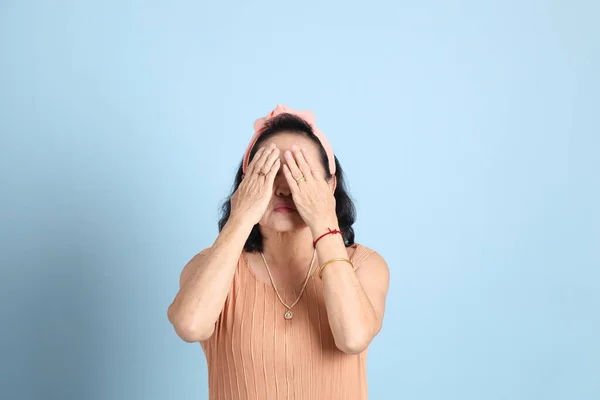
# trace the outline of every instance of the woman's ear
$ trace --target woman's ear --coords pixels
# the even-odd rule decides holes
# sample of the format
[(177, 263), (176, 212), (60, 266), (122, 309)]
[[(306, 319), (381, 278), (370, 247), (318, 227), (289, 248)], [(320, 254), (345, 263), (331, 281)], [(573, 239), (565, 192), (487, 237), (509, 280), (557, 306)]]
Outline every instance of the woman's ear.
[(337, 187), (337, 177), (334, 175), (333, 174), (329, 184), (332, 190), (332, 194), (333, 192), (334, 194)]

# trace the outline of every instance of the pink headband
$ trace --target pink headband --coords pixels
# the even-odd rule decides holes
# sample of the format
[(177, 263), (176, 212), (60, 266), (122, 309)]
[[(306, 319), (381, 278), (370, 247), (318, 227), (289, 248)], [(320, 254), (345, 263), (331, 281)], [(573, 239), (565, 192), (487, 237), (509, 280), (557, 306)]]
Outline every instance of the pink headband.
[(316, 137), (318, 138), (326, 153), (328, 158), (329, 169), (331, 174), (335, 175), (336, 170), (335, 165), (335, 160), (332, 148), (328, 140), (315, 124), (316, 119), (314, 115), (311, 111), (296, 111), (289, 108), (284, 105), (277, 105), (276, 108), (263, 118), (257, 119), (254, 124), (255, 133), (250, 142), (244, 156), (243, 163), (243, 172), (245, 173), (248, 165), (251, 151), (259, 137), (263, 132), (266, 122), (275, 116), (286, 113), (294, 115), (301, 118), (309, 124), (310, 124)]

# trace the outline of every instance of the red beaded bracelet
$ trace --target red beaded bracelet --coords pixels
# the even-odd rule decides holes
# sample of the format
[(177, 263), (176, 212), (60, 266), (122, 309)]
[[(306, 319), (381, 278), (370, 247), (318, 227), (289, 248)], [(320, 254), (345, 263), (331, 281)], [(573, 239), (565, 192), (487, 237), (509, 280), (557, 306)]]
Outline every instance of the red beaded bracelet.
[(336, 229), (332, 230), (331, 228), (327, 228), (328, 230), (329, 231), (325, 233), (319, 237), (314, 241), (313, 245), (316, 249), (317, 242), (324, 237), (328, 235), (336, 234), (340, 234), (341, 236), (342, 232), (340, 230)]

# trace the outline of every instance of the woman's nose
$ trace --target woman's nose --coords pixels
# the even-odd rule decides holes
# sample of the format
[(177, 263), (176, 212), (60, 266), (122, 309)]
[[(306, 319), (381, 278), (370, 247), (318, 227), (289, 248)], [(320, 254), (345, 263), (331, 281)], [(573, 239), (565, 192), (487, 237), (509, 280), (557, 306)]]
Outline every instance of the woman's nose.
[(287, 185), (285, 186), (278, 186), (275, 191), (276, 195), (279, 196), (287, 196), (291, 195), (291, 191), (290, 191), (288, 186)]
[(275, 180), (274, 184), (275, 188), (275, 194), (278, 196), (287, 196), (291, 195), (291, 191), (284, 176), (278, 176)]

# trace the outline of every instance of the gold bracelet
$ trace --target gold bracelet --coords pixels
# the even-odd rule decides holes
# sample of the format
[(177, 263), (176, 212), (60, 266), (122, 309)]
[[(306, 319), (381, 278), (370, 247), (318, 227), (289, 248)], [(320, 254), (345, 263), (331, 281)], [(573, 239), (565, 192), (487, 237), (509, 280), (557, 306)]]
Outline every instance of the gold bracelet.
[(322, 264), (319, 270), (318, 276), (322, 279), (322, 272), (325, 267), (330, 264), (334, 262), (341, 261), (349, 263), (353, 268), (354, 270), (354, 266), (353, 264), (349, 259), (345, 258), (334, 258)]

